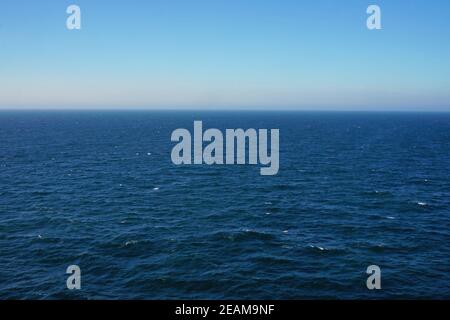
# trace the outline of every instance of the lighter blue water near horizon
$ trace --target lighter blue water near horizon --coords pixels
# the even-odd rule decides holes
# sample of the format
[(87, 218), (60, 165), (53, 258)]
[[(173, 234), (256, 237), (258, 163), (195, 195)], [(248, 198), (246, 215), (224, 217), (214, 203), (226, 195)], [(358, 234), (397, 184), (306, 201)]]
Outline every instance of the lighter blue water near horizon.
[[(0, 299), (265, 299), (450, 298), (450, 113), (274, 112), (193, 112), (33, 111), (25, 112), (3, 111), (0, 115)], [(188, 128), (192, 133), (194, 120), (202, 120), (204, 128), (280, 128), (280, 172), (276, 177), (260, 176), (258, 166), (176, 166), (172, 164), (170, 135), (176, 128)], [(66, 267), (73, 264), (80, 265), (82, 273), (82, 291), (69, 291), (66, 287)], [(369, 291), (366, 287), (366, 268), (374, 263), (382, 268), (382, 291)]]

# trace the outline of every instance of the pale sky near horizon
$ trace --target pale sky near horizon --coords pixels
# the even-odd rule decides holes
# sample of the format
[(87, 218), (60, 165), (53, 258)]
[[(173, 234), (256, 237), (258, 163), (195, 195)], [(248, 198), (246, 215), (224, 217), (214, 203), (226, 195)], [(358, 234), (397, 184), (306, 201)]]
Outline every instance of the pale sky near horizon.
[[(52, 108), (257, 108), (363, 110), (411, 110), (450, 111), (450, 0), (307, 0), (127, 0), (58, 0), (3, 0), (0, 4), (0, 109)], [(366, 9), (371, 4), (380, 5), (382, 12), (382, 30), (369, 31), (366, 27)], [(67, 8), (71, 3), (80, 6), (82, 29), (69, 31), (66, 27)]]

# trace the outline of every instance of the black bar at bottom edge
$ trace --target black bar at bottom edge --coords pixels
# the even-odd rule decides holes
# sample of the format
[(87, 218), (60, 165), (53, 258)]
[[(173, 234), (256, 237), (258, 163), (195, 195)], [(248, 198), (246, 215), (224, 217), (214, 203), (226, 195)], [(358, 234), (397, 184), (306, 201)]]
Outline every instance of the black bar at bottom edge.
[(128, 317), (132, 314), (144, 319), (293, 319), (308, 318), (312, 315), (317, 316), (333, 314), (333, 317), (340, 315), (347, 315), (357, 310), (365, 310), (361, 315), (386, 315), (384, 312), (386, 308), (397, 307), (405, 314), (414, 314), (419, 311), (428, 310), (434, 314), (440, 311), (448, 310), (450, 304), (448, 300), (433, 301), (429, 300), (387, 301), (362, 301), (358, 300), (328, 301), (303, 300), (297, 301), (250, 301), (238, 300), (220, 301), (205, 300), (133, 301), (104, 301), (96, 300), (84, 301), (80, 300), (74, 301), (46, 301), (0, 301), (0, 308), (4, 311), (14, 312), (16, 316), (23, 312), (41, 314), (41, 315), (54, 313), (58, 310), (64, 310), (72, 316), (84, 316), (92, 311), (107, 312), (119, 317)]

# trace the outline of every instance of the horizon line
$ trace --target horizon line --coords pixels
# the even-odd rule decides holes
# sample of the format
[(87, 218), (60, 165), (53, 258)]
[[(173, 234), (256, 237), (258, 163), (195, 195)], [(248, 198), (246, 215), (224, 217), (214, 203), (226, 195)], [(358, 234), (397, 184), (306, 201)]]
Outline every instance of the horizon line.
[(350, 112), (373, 113), (450, 113), (450, 108), (434, 109), (423, 109), (425, 108), (409, 109), (350, 109), (319, 108), (315, 109), (309, 108), (285, 108), (287, 107), (275, 108), (247, 107), (233, 107), (225, 108), (213, 107), (209, 108), (181, 107), (98, 107), (70, 107), (68, 108), (52, 107), (23, 108), (23, 107), (14, 108), (10, 107), (4, 108), (0, 107), (0, 112), (12, 112), (48, 111), (62, 112), (77, 111), (82, 111), (86, 112), (95, 111), (104, 111), (108, 112), (115, 111), (125, 112), (130, 111), (134, 112), (138, 111), (145, 112), (150, 112), (154, 111), (161, 112), (199, 111), (206, 112), (236, 112), (240, 111), (257, 112), (334, 112)]

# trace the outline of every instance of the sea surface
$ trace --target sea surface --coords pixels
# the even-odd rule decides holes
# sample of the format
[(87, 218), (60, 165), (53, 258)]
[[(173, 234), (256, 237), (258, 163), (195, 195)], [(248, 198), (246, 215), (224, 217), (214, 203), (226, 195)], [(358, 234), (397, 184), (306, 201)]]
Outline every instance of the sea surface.
[[(450, 298), (450, 113), (317, 112), (85, 111), (1, 111), (0, 116), (0, 299), (311, 299)], [(260, 176), (260, 165), (176, 166), (171, 162), (171, 132), (179, 127), (193, 131), (193, 120), (202, 120), (204, 128), (280, 129), (280, 170), (277, 176)], [(68, 290), (66, 269), (70, 264), (81, 267), (81, 290)], [(368, 290), (366, 268), (377, 264), (381, 269), (381, 290)]]

